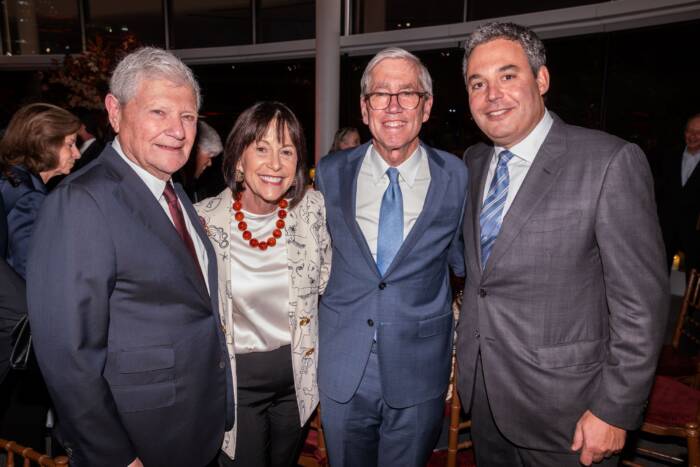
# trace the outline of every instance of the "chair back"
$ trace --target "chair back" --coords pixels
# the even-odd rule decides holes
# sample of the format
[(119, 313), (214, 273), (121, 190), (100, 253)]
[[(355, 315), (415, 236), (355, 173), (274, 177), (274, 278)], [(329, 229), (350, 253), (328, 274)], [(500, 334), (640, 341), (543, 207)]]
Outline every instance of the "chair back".
[(683, 346), (682, 350), (693, 349), (688, 353), (696, 354), (700, 345), (700, 274), (696, 269), (692, 269), (689, 275), (688, 281), (677, 323), (673, 334), (672, 345), (675, 350), (679, 350)]
[[(62, 456), (52, 458), (47, 455), (39, 453), (28, 447), (23, 446), (13, 441), (0, 438), (0, 449), (4, 450), (7, 454), (6, 467), (29, 467), (33, 464), (43, 467), (60, 467), (69, 465), (69, 458)], [(16, 462), (16, 457), (21, 458)]]

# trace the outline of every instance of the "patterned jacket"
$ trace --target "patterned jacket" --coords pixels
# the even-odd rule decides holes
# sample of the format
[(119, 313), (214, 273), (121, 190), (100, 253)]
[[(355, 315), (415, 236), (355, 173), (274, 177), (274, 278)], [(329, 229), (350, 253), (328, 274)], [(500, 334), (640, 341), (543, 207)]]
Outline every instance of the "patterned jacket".
[[(289, 276), (289, 303), (288, 314), (292, 341), (291, 346), (296, 394), (302, 426), (307, 421), (317, 405), (319, 400), (317, 384), (318, 298), (324, 291), (329, 277), (331, 258), (330, 238), (326, 228), (326, 214), (323, 196), (317, 191), (309, 190), (299, 204), (289, 211), (284, 226), (286, 242)], [(229, 243), (232, 235), (240, 235), (237, 228), (232, 232), (232, 192), (228, 188), (216, 196), (194, 205), (216, 252), (219, 283), (219, 299), (222, 324), (224, 328), (235, 387), (236, 373), (233, 327), (233, 304), (231, 292), (231, 275)], [(230, 457), (234, 458), (237, 418), (233, 429), (225, 434), (222, 450)]]

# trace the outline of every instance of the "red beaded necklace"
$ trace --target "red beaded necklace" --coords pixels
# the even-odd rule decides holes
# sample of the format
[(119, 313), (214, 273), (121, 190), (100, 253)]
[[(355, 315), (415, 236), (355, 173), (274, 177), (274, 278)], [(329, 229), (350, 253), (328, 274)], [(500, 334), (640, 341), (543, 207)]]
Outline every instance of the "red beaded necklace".
[(247, 230), (247, 223), (244, 221), (245, 217), (244, 213), (242, 212), (241, 193), (237, 193), (234, 200), (232, 207), (235, 212), (234, 217), (238, 224), (238, 228), (242, 233), (242, 238), (249, 243), (252, 248), (258, 248), (263, 251), (270, 247), (276, 246), (276, 240), (282, 236), (282, 230), (285, 225), (284, 219), (288, 215), (285, 209), (288, 205), (287, 200), (281, 199), (278, 204), (279, 209), (277, 214), (278, 218), (275, 224), (277, 228), (274, 229), (271, 236), (265, 241), (253, 238), (251, 232)]

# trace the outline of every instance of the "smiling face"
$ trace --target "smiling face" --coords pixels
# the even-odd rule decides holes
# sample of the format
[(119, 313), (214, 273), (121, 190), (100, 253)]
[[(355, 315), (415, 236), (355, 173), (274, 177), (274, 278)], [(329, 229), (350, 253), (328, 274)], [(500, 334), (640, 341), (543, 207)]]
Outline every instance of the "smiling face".
[[(362, 95), (360, 99), (363, 122), (368, 126), (373, 137), (373, 145), (382, 158), (391, 166), (398, 166), (414, 152), (419, 143), (418, 137), (423, 122), (428, 120), (433, 100), (432, 95), (421, 98), (417, 107), (411, 110), (403, 109), (398, 103), (397, 97), (392, 97), (389, 105), (385, 110), (372, 110)], [(403, 59), (388, 58), (379, 62), (371, 72), (370, 84), (368, 94), (375, 92), (396, 93), (404, 91), (409, 92), (424, 92), (419, 83), (419, 75), (418, 68), (411, 60)]]
[(466, 74), (467, 89), (471, 113), (478, 126), (496, 145), (509, 148), (523, 140), (535, 127), (543, 117), (545, 109), (543, 96), (549, 88), (549, 73), (545, 66), (540, 67), (536, 76), (533, 73), (524, 50), (518, 42), (505, 39), (496, 39), (477, 46), (469, 56)]
[(187, 160), (196, 135), (197, 113), (197, 103), (194, 91), (191, 87), (163, 79), (152, 79), (142, 78), (134, 96), (125, 104), (120, 103), (112, 93), (106, 97), (105, 103), (109, 116), (110, 122), (118, 136), (121, 147), (128, 158), (159, 179), (167, 181), (171, 175), (182, 167)]
[(293, 144), (286, 125), (283, 134), (283, 141), (278, 141), (277, 121), (272, 121), (268, 126), (261, 140), (255, 141), (246, 147), (236, 169), (244, 173), (244, 189), (241, 194), (243, 209), (256, 214), (265, 214), (273, 211), (293, 183), (296, 172), (298, 157), (297, 150)]

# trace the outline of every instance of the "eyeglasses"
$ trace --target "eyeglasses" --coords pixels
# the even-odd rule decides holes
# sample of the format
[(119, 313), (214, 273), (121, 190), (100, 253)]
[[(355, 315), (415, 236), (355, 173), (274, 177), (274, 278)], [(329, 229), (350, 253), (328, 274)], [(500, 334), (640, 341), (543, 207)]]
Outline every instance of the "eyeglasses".
[(377, 92), (366, 94), (364, 97), (370, 108), (374, 110), (384, 110), (389, 107), (392, 98), (396, 97), (399, 106), (406, 110), (412, 110), (416, 108), (420, 102), (421, 98), (425, 97), (429, 93), (423, 92), (407, 91), (396, 93)]

